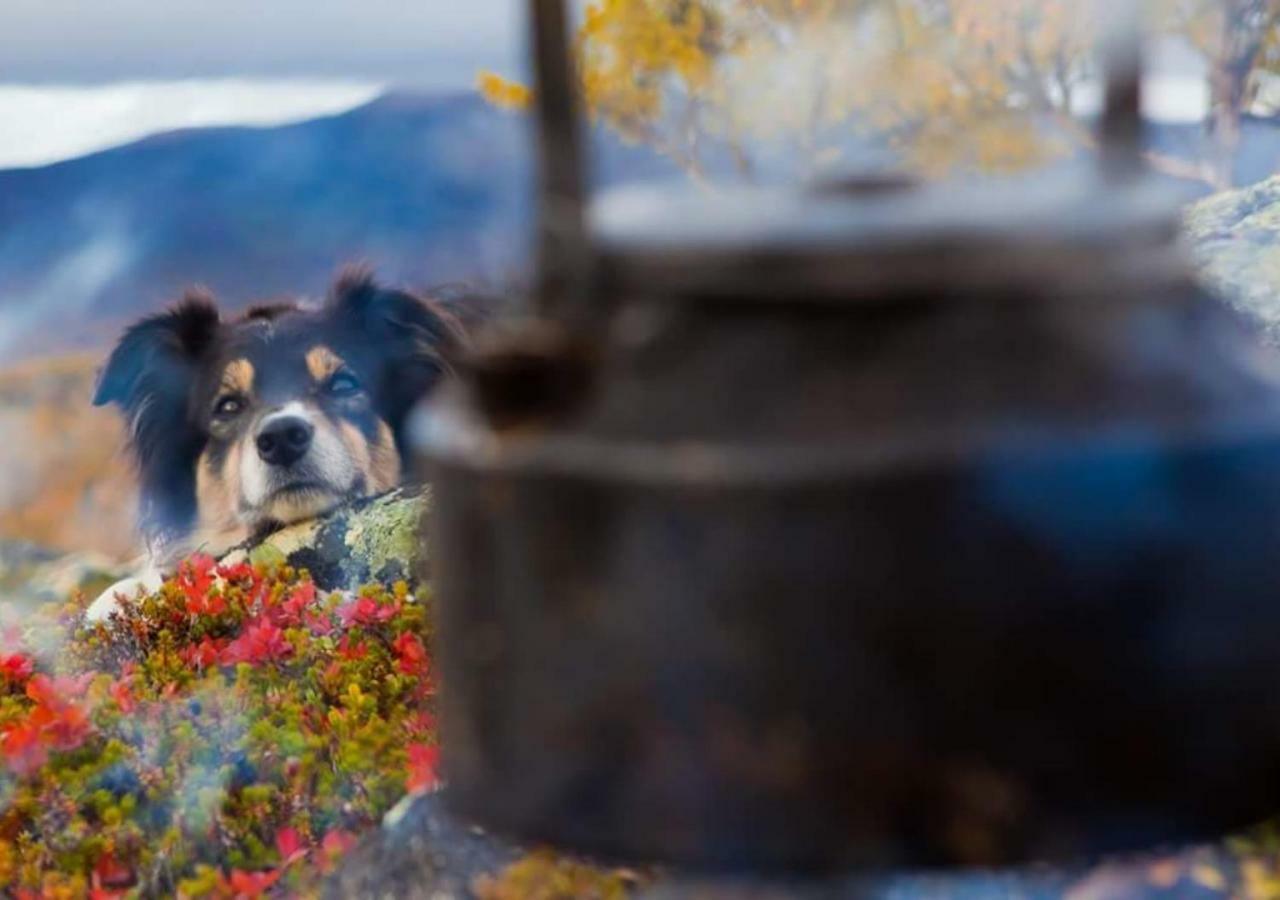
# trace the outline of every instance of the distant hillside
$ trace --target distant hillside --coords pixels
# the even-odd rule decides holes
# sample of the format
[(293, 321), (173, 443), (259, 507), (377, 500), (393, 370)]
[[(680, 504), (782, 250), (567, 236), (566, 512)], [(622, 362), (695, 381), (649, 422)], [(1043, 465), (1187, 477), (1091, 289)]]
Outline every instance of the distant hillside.
[(98, 359), (91, 353), (61, 358), (34, 360), (0, 372), (0, 528), (0, 538), (23, 540), (60, 551), (94, 551), (125, 559), (140, 551), (133, 525), (137, 486), (122, 449), (123, 431), (118, 415), (89, 405)]
[[(350, 113), (278, 128), (223, 128), (182, 131), (41, 169), (0, 171), (0, 352), (10, 358), (105, 344), (123, 323), (172, 299), (185, 285), (201, 281), (235, 304), (280, 294), (320, 294), (336, 266), (353, 259), (370, 260), (388, 279), (420, 285), (461, 280), (504, 283), (526, 268), (530, 214), (531, 148), (525, 117), (493, 109), (474, 96), (389, 95)], [(601, 134), (595, 138), (601, 180), (662, 178), (676, 174), (666, 161)]]

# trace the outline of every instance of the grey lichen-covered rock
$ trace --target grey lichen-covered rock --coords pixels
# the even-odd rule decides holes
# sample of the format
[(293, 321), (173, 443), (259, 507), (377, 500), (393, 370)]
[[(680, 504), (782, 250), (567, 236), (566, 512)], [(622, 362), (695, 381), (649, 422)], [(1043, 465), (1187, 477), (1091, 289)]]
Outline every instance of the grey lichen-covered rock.
[(223, 561), (285, 562), (294, 567), (308, 569), (318, 585), (327, 590), (352, 589), (371, 582), (390, 584), (400, 580), (415, 583), (425, 570), (427, 561), (420, 526), (429, 501), (429, 490), (422, 486), (407, 486), (377, 497), (355, 502), (319, 519), (284, 528), (228, 554)]
[(1242, 189), (1215, 194), (1190, 206), (1184, 215), (1184, 237), (1196, 264), (1209, 286), (1217, 291), (1235, 308), (1261, 328), (1270, 343), (1280, 344), (1280, 176)]

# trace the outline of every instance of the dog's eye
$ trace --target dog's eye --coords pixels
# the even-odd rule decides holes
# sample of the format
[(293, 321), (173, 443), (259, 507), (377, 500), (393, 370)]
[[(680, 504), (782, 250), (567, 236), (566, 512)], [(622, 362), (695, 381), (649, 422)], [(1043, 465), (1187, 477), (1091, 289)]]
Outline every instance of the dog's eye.
[(327, 389), (330, 394), (336, 396), (349, 396), (359, 391), (362, 387), (356, 377), (348, 372), (338, 372), (330, 379), (327, 385)]
[(219, 399), (215, 405), (214, 410), (215, 417), (224, 419), (234, 417), (244, 410), (244, 402), (242, 398), (235, 396), (227, 396)]

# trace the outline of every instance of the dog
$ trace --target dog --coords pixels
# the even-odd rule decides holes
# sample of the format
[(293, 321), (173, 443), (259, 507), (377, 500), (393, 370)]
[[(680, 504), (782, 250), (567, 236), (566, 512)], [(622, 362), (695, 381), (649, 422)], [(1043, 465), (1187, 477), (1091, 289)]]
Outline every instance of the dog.
[(86, 611), (89, 621), (102, 621), (118, 607), (117, 595), (155, 588), (176, 561), (197, 549), (215, 555), (282, 526), (317, 516), (349, 500), (385, 492), (401, 483), (406, 455), (406, 423), (410, 412), (446, 375), (465, 340), (461, 318), (439, 301), (379, 285), (366, 267), (341, 272), (324, 303), (315, 308), (294, 302), (253, 307), (238, 317), (224, 320), (210, 292), (190, 290), (175, 308), (141, 320), (126, 331), (99, 374), (93, 404), (118, 406), (128, 425), (128, 447), (140, 476), (140, 526), (150, 561), (144, 574), (109, 587)]

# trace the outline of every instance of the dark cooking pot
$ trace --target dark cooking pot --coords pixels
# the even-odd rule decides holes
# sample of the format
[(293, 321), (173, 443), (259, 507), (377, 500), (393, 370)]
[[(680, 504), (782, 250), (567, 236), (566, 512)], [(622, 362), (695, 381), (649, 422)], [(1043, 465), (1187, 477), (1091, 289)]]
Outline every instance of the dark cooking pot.
[[(517, 835), (610, 855), (757, 868), (1002, 863), (1135, 848), (1244, 827), (1280, 808), (1280, 370), (1189, 276), (1174, 248), (1175, 218), (1161, 188), (1127, 165), (1114, 139), (1104, 169), (1021, 183), (909, 186), (671, 198), (607, 197), (585, 221), (592, 241), (547, 265), (559, 278), (539, 316), (485, 340), (419, 433), (434, 488), (432, 539), (448, 792), (458, 811)], [(1132, 78), (1111, 84), (1116, 135), (1137, 119)]]

